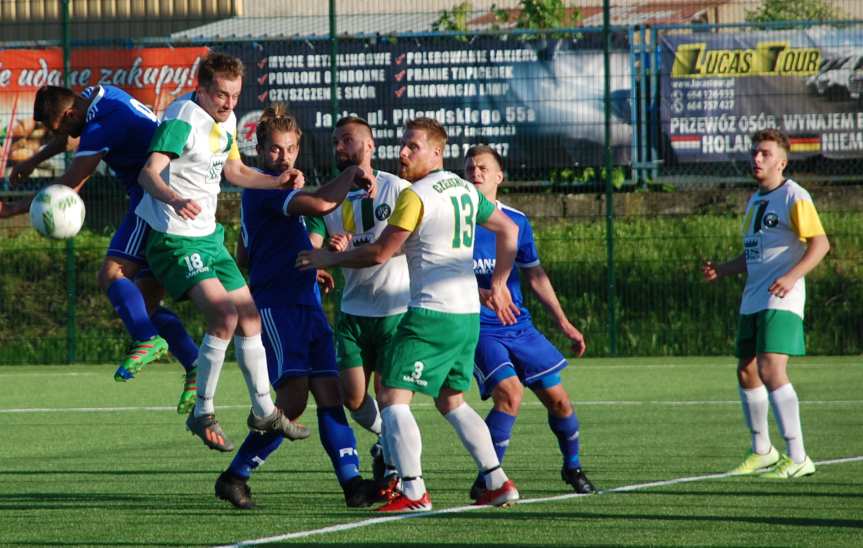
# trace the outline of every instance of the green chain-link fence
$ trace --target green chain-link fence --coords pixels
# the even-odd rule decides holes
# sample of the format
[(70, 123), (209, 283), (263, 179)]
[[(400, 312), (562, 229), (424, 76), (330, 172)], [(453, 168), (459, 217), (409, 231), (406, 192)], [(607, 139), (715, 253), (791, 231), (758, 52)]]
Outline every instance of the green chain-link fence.
[[(572, 321), (586, 334), (591, 355), (728, 354), (731, 350), (742, 280), (705, 285), (697, 271), (701, 257), (728, 258), (740, 251), (740, 219), (748, 192), (748, 135), (763, 125), (779, 125), (791, 133), (793, 154), (789, 173), (811, 189), (834, 249), (809, 279), (807, 328), (811, 353), (847, 354), (863, 351), (860, 220), (863, 194), (858, 186), (863, 146), (858, 128), (863, 87), (863, 15), (857, 2), (825, 2), (835, 10), (815, 21), (751, 21), (772, 3), (716, 0), (692, 5), (687, 3), (610, 1), (608, 34), (604, 34), (602, 1), (537, 15), (526, 8), (558, 6), (556, 2), (443, 2), (420, 2), (408, 9), (388, 3), (334, 2), (336, 16), (322, 3), (294, 2), (294, 15), (278, 13), (279, 3), (223, 2), (208, 12), (192, 3), (160, 3), (171, 24), (159, 25), (159, 14), (151, 14), (146, 26), (136, 26), (135, 10), (79, 11), (69, 19), (71, 76), (75, 89), (101, 82), (122, 86), (160, 114), (174, 97), (194, 87), (196, 60), (210, 47), (242, 57), (248, 69), (238, 110), (241, 150), (247, 163), (254, 163), (253, 123), (268, 102), (284, 101), (300, 119), (304, 131), (299, 166), (314, 185), (331, 174), (330, 132), (334, 119), (347, 111), (367, 117), (375, 129), (379, 169), (396, 171), (399, 129), (404, 120), (424, 113), (441, 119), (451, 136), (446, 167), (460, 172), (466, 146), (479, 142), (491, 143), (504, 155), (509, 183), (501, 200), (532, 215), (542, 260)], [(66, 298), (73, 294), (76, 332), (74, 360), (111, 362), (121, 354), (127, 337), (94, 279), (109, 237), (126, 206), (124, 194), (106, 172), (88, 181), (83, 193), (88, 209), (86, 231), (75, 240), (73, 287), (66, 287), (66, 245), (38, 238), (22, 217), (0, 223), (0, 363), (65, 362), (69, 357)], [(0, 137), (4, 174), (44, 143), (48, 133), (31, 123), (33, 93), (42, 83), (63, 83), (60, 11), (49, 17), (14, 21), (17, 34), (4, 33), (0, 53)], [(4, 177), (1, 198), (13, 200), (63, 172), (62, 160), (41, 165), (28, 185), (12, 189)], [(220, 215), (235, 238), (236, 195), (228, 192)], [(185, 302), (176, 306), (196, 337), (202, 332), (198, 316)], [(539, 325), (564, 346), (538, 303), (528, 299)], [(9, 24), (12, 1), (0, 0), (0, 27)], [(106, 35), (110, 19), (136, 29)], [(557, 28), (529, 28), (533, 16)]]

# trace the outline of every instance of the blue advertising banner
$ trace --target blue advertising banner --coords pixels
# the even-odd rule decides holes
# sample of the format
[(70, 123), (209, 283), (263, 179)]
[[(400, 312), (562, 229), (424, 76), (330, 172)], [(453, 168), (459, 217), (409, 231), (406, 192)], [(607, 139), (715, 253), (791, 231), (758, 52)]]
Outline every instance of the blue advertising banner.
[(863, 31), (829, 28), (813, 28), (808, 30), (735, 33), (701, 33), (663, 36), (661, 40), (662, 64), (662, 128), (677, 160), (683, 162), (742, 160), (748, 158), (753, 132), (768, 127), (777, 127), (787, 132), (791, 138), (792, 158), (800, 159), (820, 155), (829, 158), (857, 158), (863, 155)]
[[(376, 138), (376, 166), (388, 171), (398, 171), (399, 140), (404, 122), (419, 115), (433, 117), (444, 125), (450, 138), (445, 154), (446, 168), (460, 172), (467, 148), (479, 142), (490, 144), (502, 155), (511, 179), (546, 175), (550, 169), (580, 165), (602, 165), (604, 150), (603, 58), (601, 51), (581, 45), (578, 40), (525, 41), (513, 38), (476, 37), (469, 41), (439, 37), (431, 38), (401, 38), (395, 41), (340, 40), (338, 56), (338, 117), (352, 113), (368, 119)], [(313, 179), (329, 178), (331, 166), (331, 135), (334, 122), (331, 104), (330, 44), (324, 41), (286, 41), (215, 45), (211, 47), (240, 56), (248, 68), (237, 116), (241, 127), (238, 143), (244, 156), (255, 157), (254, 127), (265, 105), (282, 101), (298, 119), (303, 131), (302, 149), (297, 166)], [(632, 134), (630, 97), (631, 75), (628, 53), (620, 52), (612, 56), (613, 105), (613, 145), (617, 162), (628, 162)]]

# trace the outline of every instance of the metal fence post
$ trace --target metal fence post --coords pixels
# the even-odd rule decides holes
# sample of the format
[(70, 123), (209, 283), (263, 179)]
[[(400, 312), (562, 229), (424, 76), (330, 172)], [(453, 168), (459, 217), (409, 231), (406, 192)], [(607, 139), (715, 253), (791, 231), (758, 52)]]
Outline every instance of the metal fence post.
[(610, 56), (611, 44), (610, 11), (609, 0), (603, 0), (603, 41), (604, 63), (604, 117), (605, 163), (606, 217), (607, 275), (608, 303), (608, 321), (609, 351), (612, 356), (617, 355), (617, 328), (615, 315), (616, 301), (614, 262), (614, 242), (613, 197), (612, 175), (613, 163), (611, 144), (611, 69)]
[[(75, 363), (77, 355), (76, 302), (77, 298), (76, 277), (76, 264), (74, 238), (66, 239), (65, 248), (66, 286), (67, 310), (67, 325), (66, 340), (67, 352), (66, 361), (70, 364)], [(71, 54), (71, 43), (70, 34), (71, 30), (70, 11), (70, 0), (62, 0), (62, 37), (64, 85), (70, 88)], [(65, 159), (65, 168), (68, 169), (71, 161), (70, 155), (66, 152)]]
[[(331, 95), (331, 109), (333, 124), (338, 120), (339, 116), (338, 83), (338, 68), (337, 64), (338, 44), (337, 27), (336, 4), (335, 0), (329, 0), (329, 33), (331, 49), (330, 54), (330, 65), (331, 81), (330, 85)], [(338, 172), (335, 155), (333, 155), (331, 162), (331, 173), (334, 177)]]

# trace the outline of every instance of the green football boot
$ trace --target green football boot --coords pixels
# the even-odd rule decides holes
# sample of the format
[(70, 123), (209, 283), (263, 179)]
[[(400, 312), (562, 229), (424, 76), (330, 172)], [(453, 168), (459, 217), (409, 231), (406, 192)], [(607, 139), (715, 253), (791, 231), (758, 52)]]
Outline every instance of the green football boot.
[(758, 454), (750, 449), (747, 454), (742, 463), (730, 471), (729, 474), (734, 475), (746, 475), (753, 474), (759, 470), (773, 466), (780, 460), (780, 454), (772, 445), (769, 452), (763, 455)]
[(114, 374), (114, 380), (118, 382), (125, 382), (133, 379), (138, 372), (146, 365), (156, 360), (164, 355), (168, 350), (168, 345), (164, 338), (157, 335), (150, 339), (143, 341), (135, 341), (130, 347), (125, 358)]
[(196, 402), (197, 378), (197, 366), (195, 366), (185, 373), (183, 388), (177, 406), (177, 413), (180, 415), (185, 415), (192, 411)]
[(790, 479), (799, 478), (814, 474), (816, 471), (815, 465), (808, 456), (805, 459), (802, 463), (795, 463), (787, 455), (783, 455), (775, 465), (765, 472), (758, 476), (762, 478), (775, 479)]

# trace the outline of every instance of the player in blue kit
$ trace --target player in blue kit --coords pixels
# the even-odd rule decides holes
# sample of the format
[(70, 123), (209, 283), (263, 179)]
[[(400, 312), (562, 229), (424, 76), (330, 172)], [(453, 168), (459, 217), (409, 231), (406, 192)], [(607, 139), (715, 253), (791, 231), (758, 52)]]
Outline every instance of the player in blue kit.
[[(355, 436), (347, 421), (340, 394), (332, 331), (328, 323), (317, 293), (315, 271), (300, 272), (293, 266), (299, 251), (313, 248), (301, 215), (323, 215), (336, 208), (355, 184), (368, 189), (374, 186), (374, 177), (353, 166), (343, 171), (336, 179), (314, 191), (292, 190), (244, 190), (242, 198), (242, 241), (237, 255), (248, 261), (251, 292), (261, 315), (270, 382), (276, 390), (276, 404), (291, 421), (300, 416), (305, 409), (310, 390), (317, 404), (317, 417), (321, 441), (332, 462), (348, 506), (366, 506), (377, 500), (376, 483), (361, 477)], [(257, 150), (263, 172), (276, 175), (292, 168), (298, 154), (301, 131), (295, 119), (279, 104), (265, 109), (257, 128)], [(254, 432), (249, 434), (228, 468), (219, 477), (215, 485), (216, 496), (242, 509), (255, 508), (247, 482), (253, 472), (284, 441), (281, 434), (259, 434)]]
[[(124, 186), (129, 198), (129, 207), (109, 245), (106, 256), (98, 275), (98, 281), (134, 341), (113, 378), (119, 382), (131, 380), (141, 368), (164, 354), (169, 348), (186, 370), (183, 389), (177, 409), (180, 414), (188, 412), (195, 403), (195, 364), (198, 348), (173, 312), (159, 305), (165, 290), (151, 276), (139, 276), (147, 267), (144, 250), (149, 231), (147, 224), (133, 213), (144, 192), (137, 182), (138, 175), (148, 156), (148, 144), (159, 124), (157, 117), (150, 109), (118, 87), (97, 85), (84, 89), (79, 96), (68, 88), (48, 86), (39, 89), (34, 100), (34, 120), (42, 123), (54, 134), (54, 138), (34, 155), (13, 168), (10, 179), (13, 184), (23, 182), (39, 164), (66, 150), (68, 139), (81, 137), (72, 162), (58, 182), (79, 191), (103, 160)], [(30, 199), (9, 205), (3, 215), (24, 213), (28, 210)]]
[[(476, 145), (467, 151), (465, 165), (465, 178), (476, 185), (489, 201), (495, 203), (519, 227), (518, 250), (515, 264), (520, 268), (512, 270), (507, 283), (513, 301), (521, 311), (514, 325), (504, 325), (492, 310), (483, 306), (480, 315), (480, 335), (476, 350), (474, 375), (478, 382), (483, 400), (492, 397), (495, 405), (486, 418), (499, 460), (503, 460), (520, 407), (525, 385), (533, 391), (548, 410), (548, 424), (557, 438), (563, 458), (561, 477), (579, 493), (595, 493), (595, 489), (582, 470), (579, 455), (579, 422), (566, 391), (561, 384), (560, 371), (568, 365), (566, 359), (533, 325), (529, 312), (524, 306), (520, 280), (520, 274), (557, 323), (561, 331), (572, 343), (572, 349), (578, 358), (587, 350), (583, 336), (570, 322), (562, 309), (549, 279), (541, 266), (529, 221), (524, 213), (496, 202), (497, 191), (504, 178), (501, 156), (488, 145)], [(478, 225), (474, 248), (474, 269), (480, 290), (488, 290), (495, 263), (495, 234)], [(483, 478), (478, 478), (471, 490), (471, 498), (478, 499), (484, 490)]]

